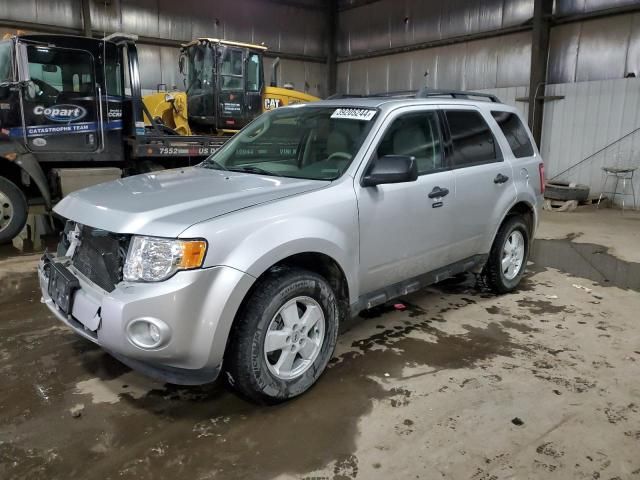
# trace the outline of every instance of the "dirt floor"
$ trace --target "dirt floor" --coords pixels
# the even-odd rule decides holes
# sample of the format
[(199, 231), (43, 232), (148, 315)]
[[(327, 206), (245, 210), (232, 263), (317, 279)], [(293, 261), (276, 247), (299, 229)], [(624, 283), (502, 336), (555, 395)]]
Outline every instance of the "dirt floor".
[(8, 246), (0, 252), (0, 479), (137, 478), (241, 479), (300, 478), (311, 479), (436, 478), (459, 479), (640, 479), (640, 262), (640, 214), (581, 209), (572, 213), (545, 213), (523, 288), (513, 295), (496, 296), (475, 287), (472, 275), (462, 284), (439, 285), (368, 313), (342, 337), (330, 368), (313, 390), (297, 400), (275, 407), (257, 407), (241, 400), (218, 384), (197, 388), (182, 388), (153, 382), (133, 372), (54, 320), (41, 303), (33, 268), (38, 257)]

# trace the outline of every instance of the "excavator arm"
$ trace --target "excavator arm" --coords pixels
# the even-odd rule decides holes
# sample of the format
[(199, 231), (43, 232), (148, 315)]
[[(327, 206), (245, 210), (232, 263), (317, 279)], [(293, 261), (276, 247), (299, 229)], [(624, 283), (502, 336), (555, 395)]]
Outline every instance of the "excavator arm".
[[(193, 135), (188, 122), (187, 97), (185, 92), (177, 91), (161, 92), (144, 96), (142, 100), (148, 111), (157, 122), (173, 130), (180, 135)], [(144, 117), (145, 125), (151, 126), (151, 121), (145, 113)]]

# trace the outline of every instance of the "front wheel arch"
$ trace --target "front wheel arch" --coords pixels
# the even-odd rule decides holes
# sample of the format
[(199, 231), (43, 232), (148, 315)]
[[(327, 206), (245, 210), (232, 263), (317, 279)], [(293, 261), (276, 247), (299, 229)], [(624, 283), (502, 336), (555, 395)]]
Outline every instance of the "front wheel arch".
[(351, 313), (349, 300), (350, 290), (349, 282), (342, 266), (332, 257), (324, 253), (316, 252), (301, 252), (281, 259), (268, 267), (261, 274), (256, 277), (251, 286), (247, 291), (236, 311), (227, 334), (225, 350), (225, 355), (228, 350), (231, 337), (230, 333), (246, 303), (251, 297), (256, 288), (260, 285), (261, 280), (275, 271), (298, 268), (318, 274), (326, 280), (334, 291), (338, 303), (340, 315), (340, 323), (345, 322), (349, 317)]
[[(258, 287), (251, 290), (240, 309), (229, 336), (231, 340), (225, 353), (225, 364), (223, 368), (228, 383), (244, 397), (258, 403), (269, 404), (278, 403), (302, 394), (314, 385), (328, 364), (335, 348), (340, 320), (335, 295), (326, 279), (314, 272), (294, 267), (289, 268), (271, 269), (255, 282)], [(272, 373), (267, 363), (265, 344), (268, 328), (283, 305), (287, 305), (291, 299), (299, 299), (301, 295), (309, 297), (323, 307), (323, 342), (317, 357), (313, 358), (313, 364), (306, 367), (300, 374), (290, 378), (280, 378)], [(286, 342), (298, 342), (296, 326), (298, 322), (294, 324)], [(281, 349), (281, 355), (291, 347), (287, 344), (273, 350)]]

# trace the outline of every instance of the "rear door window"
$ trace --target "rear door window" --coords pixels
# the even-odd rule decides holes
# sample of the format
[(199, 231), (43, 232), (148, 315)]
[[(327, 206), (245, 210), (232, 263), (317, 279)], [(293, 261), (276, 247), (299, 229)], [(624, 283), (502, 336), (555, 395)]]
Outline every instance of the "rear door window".
[(511, 112), (497, 111), (491, 111), (492, 115), (500, 127), (507, 140), (514, 155), (517, 158), (529, 157), (534, 155), (534, 150), (528, 135), (526, 129), (517, 115)]
[(445, 113), (450, 132), (453, 149), (452, 156), (452, 163), (454, 168), (458, 168), (468, 166), (501, 161), (502, 159), (498, 152), (495, 139), (487, 123), (479, 112), (472, 110), (447, 110)]

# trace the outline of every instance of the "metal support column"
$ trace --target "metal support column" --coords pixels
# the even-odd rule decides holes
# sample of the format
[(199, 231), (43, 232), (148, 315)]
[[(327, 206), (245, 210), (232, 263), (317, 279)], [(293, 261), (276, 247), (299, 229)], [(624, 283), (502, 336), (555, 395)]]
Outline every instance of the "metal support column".
[(544, 102), (545, 87), (547, 75), (547, 67), (549, 51), (549, 40), (553, 9), (553, 0), (534, 0), (534, 9), (532, 37), (529, 94), (529, 103), (528, 122), (537, 145), (540, 147), (541, 141), (542, 125)]
[(338, 0), (329, 0), (327, 3), (327, 36), (328, 40), (327, 57), (327, 97), (336, 93), (337, 79), (337, 33), (338, 11)]
[(83, 35), (87, 37), (92, 37), (92, 26), (90, 8), (90, 0), (82, 0), (81, 7), (82, 16), (83, 22)]

